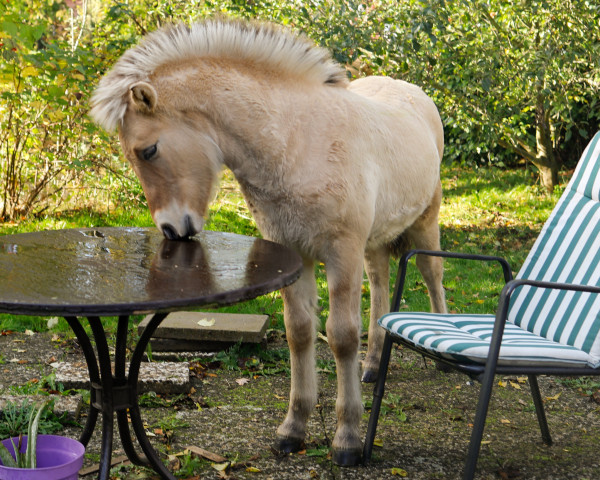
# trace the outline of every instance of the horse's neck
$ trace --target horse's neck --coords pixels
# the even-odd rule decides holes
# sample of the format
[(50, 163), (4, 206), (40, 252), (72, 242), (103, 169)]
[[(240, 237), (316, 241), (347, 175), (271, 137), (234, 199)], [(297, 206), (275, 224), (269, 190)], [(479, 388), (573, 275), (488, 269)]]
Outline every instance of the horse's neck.
[[(290, 92), (283, 92), (276, 87), (267, 91), (256, 82), (249, 81), (230, 90), (222, 91), (211, 97), (213, 104), (210, 110), (214, 116), (214, 123), (217, 127), (219, 136), (219, 145), (224, 155), (224, 161), (240, 182), (255, 185), (259, 182), (264, 182), (265, 172), (269, 172), (273, 175), (282, 174), (289, 156), (291, 145), (307, 141), (294, 126), (298, 124), (294, 119), (299, 115), (306, 114), (300, 111)], [(301, 109), (310, 109), (310, 105), (304, 104)], [(297, 145), (296, 148), (304, 148)]]

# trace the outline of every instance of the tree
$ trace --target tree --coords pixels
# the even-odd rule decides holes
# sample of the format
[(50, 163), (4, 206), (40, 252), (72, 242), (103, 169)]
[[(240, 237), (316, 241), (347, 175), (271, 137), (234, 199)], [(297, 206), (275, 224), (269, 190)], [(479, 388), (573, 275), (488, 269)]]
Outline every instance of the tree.
[(597, 95), (600, 84), (600, 25), (597, 20), (600, 15), (600, 5), (596, 2), (580, 0), (532, 0), (510, 1), (505, 0), (448, 2), (438, 0), (428, 3), (413, 17), (414, 55), (426, 60), (427, 67), (419, 71), (412, 69), (412, 75), (433, 88), (444, 113), (446, 123), (455, 135), (461, 129), (470, 134), (476, 131), (478, 137), (489, 145), (498, 145), (533, 163), (540, 171), (542, 185), (550, 191), (558, 182), (558, 171), (561, 164), (561, 150), (573, 136), (588, 137), (600, 118)]

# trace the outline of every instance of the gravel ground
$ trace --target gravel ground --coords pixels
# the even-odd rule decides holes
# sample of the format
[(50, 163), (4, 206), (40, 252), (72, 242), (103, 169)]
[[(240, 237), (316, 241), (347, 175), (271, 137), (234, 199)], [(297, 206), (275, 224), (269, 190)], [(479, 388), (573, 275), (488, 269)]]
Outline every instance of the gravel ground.
[[(153, 428), (181, 424), (187, 426), (173, 428), (169, 438), (170, 454), (178, 453), (188, 446), (200, 448), (221, 456), (232, 462), (232, 468), (220, 472), (207, 460), (200, 475), (189, 478), (216, 479), (221, 478), (291, 480), (302, 479), (459, 479), (466, 453), (479, 387), (461, 374), (440, 372), (419, 356), (402, 349), (395, 350), (377, 434), (380, 445), (375, 448), (372, 462), (368, 467), (340, 468), (332, 464), (327, 455), (327, 446), (335, 433), (335, 384), (334, 365), (326, 343), (319, 341), (317, 347), (320, 363), (320, 402), (310, 419), (306, 452), (281, 457), (271, 449), (277, 425), (282, 421), (286, 410), (289, 380), (285, 373), (267, 376), (244, 375), (238, 370), (208, 369), (193, 375), (190, 393), (169, 406), (143, 408), (144, 421)], [(542, 443), (526, 378), (499, 378), (493, 395), (476, 479), (600, 479), (600, 405), (582, 390), (550, 377), (539, 378), (554, 444), (549, 448)], [(74, 342), (54, 338), (50, 334), (14, 335), (0, 336), (0, 394), (5, 394), (9, 385), (20, 384), (50, 374), (52, 361), (79, 361), (81, 357)], [(96, 434), (87, 448), (86, 466), (94, 465), (99, 453), (99, 438)], [(147, 471), (114, 469), (115, 478), (154, 478)], [(159, 433), (152, 439), (158, 449), (165, 451), (165, 436)], [(363, 385), (363, 400), (370, 403), (372, 385)], [(286, 343), (280, 338), (269, 343), (269, 348), (282, 348)], [(77, 438), (80, 430), (72, 426), (64, 433)], [(112, 455), (123, 455), (118, 440)], [(364, 435), (368, 416), (368, 411), (363, 415), (362, 430)], [(83, 478), (95, 478), (93, 473)]]

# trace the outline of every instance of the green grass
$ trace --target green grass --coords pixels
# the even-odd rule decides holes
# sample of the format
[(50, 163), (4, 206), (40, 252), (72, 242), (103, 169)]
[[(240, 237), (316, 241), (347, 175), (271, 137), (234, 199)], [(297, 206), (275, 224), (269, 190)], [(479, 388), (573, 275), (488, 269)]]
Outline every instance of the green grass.
[[(444, 166), (442, 172), (444, 198), (440, 214), (441, 246), (446, 250), (497, 255), (507, 258), (514, 271), (518, 270), (537, 235), (560, 195), (560, 187), (554, 195), (548, 195), (537, 185), (532, 172), (524, 169), (507, 171), (489, 168), (469, 169)], [(451, 260), (445, 263), (445, 284), (450, 311), (493, 313), (503, 281), (501, 269), (493, 265)], [(0, 224), (0, 235), (48, 229), (100, 226), (152, 226), (153, 222), (147, 209), (129, 209), (121, 208), (108, 214), (87, 210), (65, 212), (28, 220), (15, 224)], [(250, 215), (230, 173), (226, 173), (221, 183), (221, 188), (211, 208), (205, 229), (261, 236)], [(257, 313), (269, 315), (272, 328), (283, 328), (283, 306), (279, 293), (275, 292), (248, 302), (219, 309), (223, 311), (242, 313)], [(429, 310), (429, 304), (426, 289), (415, 266), (409, 273), (404, 308), (415, 310)], [(24, 330), (43, 331), (48, 329), (46, 318), (0, 315), (0, 330)], [(317, 283), (321, 300), (320, 320), (323, 326), (329, 312), (328, 294), (325, 274), (321, 265), (317, 273)], [(369, 305), (369, 285), (365, 279), (363, 291), (362, 310), (365, 327), (368, 321)], [(55, 331), (71, 332), (65, 321), (61, 320), (51, 329)], [(109, 331), (115, 329), (116, 324), (107, 319), (106, 326)], [(392, 260), (392, 283), (395, 277), (396, 261)]]

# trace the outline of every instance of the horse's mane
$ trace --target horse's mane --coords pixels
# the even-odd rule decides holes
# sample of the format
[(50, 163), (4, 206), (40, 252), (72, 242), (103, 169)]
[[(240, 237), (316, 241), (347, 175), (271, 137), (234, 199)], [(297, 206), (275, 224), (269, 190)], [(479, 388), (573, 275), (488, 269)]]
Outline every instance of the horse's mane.
[(90, 114), (98, 123), (111, 132), (123, 118), (126, 111), (128, 93), (131, 86), (140, 81), (147, 81), (154, 70), (167, 62), (204, 57), (240, 59), (267, 66), (314, 83), (345, 86), (347, 82), (345, 70), (332, 59), (328, 51), (317, 46), (305, 36), (297, 36), (272, 24), (221, 19), (204, 21), (187, 26), (182, 24), (160, 29), (150, 34), (137, 46), (127, 51), (116, 63), (110, 72), (102, 78), (91, 100), (92, 108)]

